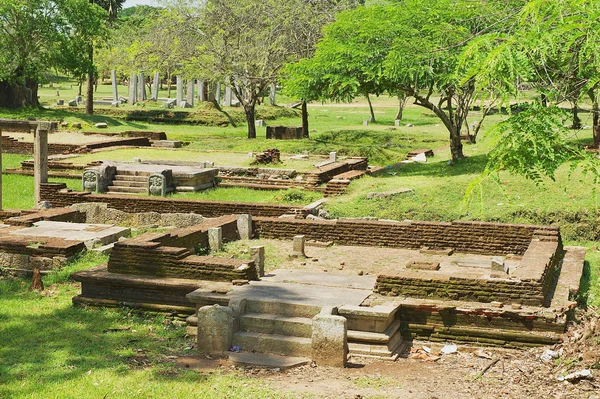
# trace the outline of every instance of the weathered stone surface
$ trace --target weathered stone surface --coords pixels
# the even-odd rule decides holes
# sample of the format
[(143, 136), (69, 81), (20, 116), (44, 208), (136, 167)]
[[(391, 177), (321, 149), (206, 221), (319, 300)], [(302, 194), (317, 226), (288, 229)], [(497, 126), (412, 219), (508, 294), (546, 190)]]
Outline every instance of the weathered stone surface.
[(365, 198), (369, 199), (390, 198), (391, 197), (403, 194), (412, 193), (414, 193), (414, 190), (409, 188), (401, 188), (396, 190), (385, 192), (369, 192)]
[(347, 323), (345, 318), (341, 316), (322, 314), (318, 314), (313, 319), (312, 348), (312, 359), (320, 366), (345, 367), (347, 362), (348, 347), (347, 346)]
[(71, 100), (68, 102), (68, 106), (72, 107), (76, 107), (78, 104), (76, 100)]
[(222, 233), (222, 229), (221, 227), (218, 227), (214, 228), (209, 228), (208, 231), (209, 247), (212, 253), (213, 252), (217, 252), (221, 250), (223, 242)]
[(201, 307), (198, 311), (198, 351), (205, 353), (216, 353), (221, 354), (227, 352), (231, 344), (233, 333), (233, 311), (231, 308), (217, 305)]
[(254, 246), (250, 248), (250, 254), (251, 258), (255, 263), (255, 264), (259, 277), (264, 277), (265, 273), (264, 269), (265, 261), (265, 251), (264, 246)]
[(252, 216), (249, 214), (244, 214), (237, 217), (237, 226), (240, 238), (240, 239), (244, 240), (248, 240), (252, 238), (253, 234), (252, 227)]
[(305, 253), (305, 236), (301, 235), (298, 235), (293, 237), (293, 251), (291, 255), (291, 256), (296, 257), (302, 257), (306, 256)]
[(100, 123), (96, 123), (95, 126), (97, 128), (107, 128), (108, 126), (108, 124), (104, 122), (98, 122)]

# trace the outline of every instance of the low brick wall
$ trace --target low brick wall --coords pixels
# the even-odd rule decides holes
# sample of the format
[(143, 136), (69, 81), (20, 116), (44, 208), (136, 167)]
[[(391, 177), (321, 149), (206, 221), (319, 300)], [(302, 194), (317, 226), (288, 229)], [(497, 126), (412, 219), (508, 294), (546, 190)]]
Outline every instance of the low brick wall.
[[(94, 149), (107, 148), (119, 146), (152, 146), (148, 137), (128, 137), (124, 138), (116, 138), (110, 141), (92, 143), (84, 145), (72, 144), (68, 144), (48, 143), (48, 153), (52, 155), (70, 153), (76, 153), (87, 152)], [(33, 143), (20, 141), (8, 136), (2, 136), (2, 150), (4, 153), (23, 154), (33, 154)]]
[(253, 280), (258, 279), (256, 268), (253, 261), (193, 255), (197, 246), (204, 248), (208, 247), (208, 229), (221, 226), (224, 242), (231, 241), (238, 239), (237, 216), (225, 216), (199, 225), (175, 230), (169, 233), (147, 233), (134, 238), (115, 243), (107, 267), (109, 273), (116, 273), (162, 277), (218, 281), (229, 281), (238, 279)]
[(111, 208), (130, 213), (148, 212), (152, 211), (164, 213), (196, 213), (208, 217), (217, 217), (222, 215), (239, 214), (250, 214), (254, 216), (276, 217), (286, 214), (307, 215), (308, 211), (299, 206), (240, 202), (228, 202), (193, 200), (178, 200), (166, 198), (136, 197), (121, 195), (101, 195), (84, 192), (75, 192), (66, 189), (66, 183), (46, 183), (41, 186), (41, 200), (50, 202), (55, 207), (69, 206), (76, 203), (90, 202), (105, 203)]
[(376, 246), (417, 249), (424, 247), (435, 248), (452, 248), (456, 251), (479, 254), (500, 255), (514, 254), (523, 255), (529, 246), (536, 230), (549, 231), (557, 233), (558, 229), (554, 227), (462, 221), (455, 221), (450, 223), (426, 222), (394, 222), (355, 220), (336, 220), (330, 221), (295, 219), (280, 219), (257, 217), (254, 221), (257, 234), (262, 238), (291, 239), (296, 235), (304, 235), (308, 240), (329, 241), (341, 245)]

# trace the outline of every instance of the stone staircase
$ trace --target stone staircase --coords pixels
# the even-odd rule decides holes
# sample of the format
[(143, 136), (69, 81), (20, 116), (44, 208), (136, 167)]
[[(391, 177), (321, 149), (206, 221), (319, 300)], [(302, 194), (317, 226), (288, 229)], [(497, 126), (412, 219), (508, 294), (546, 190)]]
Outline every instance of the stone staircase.
[(302, 363), (309, 362), (312, 354), (312, 318), (321, 311), (321, 306), (316, 306), (264, 300), (246, 300), (244, 306), (239, 307), (239, 312), (236, 316), (237, 331), (233, 336), (232, 344), (240, 347), (243, 351), (237, 357), (256, 352), (260, 353), (299, 358)]
[(112, 185), (108, 186), (108, 194), (144, 194), (148, 192), (148, 178), (152, 173), (148, 172), (136, 171), (118, 170), (113, 180)]

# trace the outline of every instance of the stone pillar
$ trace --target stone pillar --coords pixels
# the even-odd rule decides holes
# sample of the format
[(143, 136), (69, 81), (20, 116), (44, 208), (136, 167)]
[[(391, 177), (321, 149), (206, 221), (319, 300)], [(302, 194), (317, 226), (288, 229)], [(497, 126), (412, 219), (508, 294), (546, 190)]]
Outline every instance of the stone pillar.
[(208, 229), (208, 233), (209, 247), (211, 252), (217, 252), (221, 250), (222, 246), (222, 230), (221, 226), (216, 228), (210, 228)]
[(269, 102), (271, 106), (275, 106), (276, 88), (276, 84), (274, 83), (273, 82), (270, 86)]
[(48, 132), (50, 128), (50, 124), (47, 122), (39, 122), (35, 132), (34, 143), (34, 191), (35, 207), (41, 201), (40, 190), (42, 183), (48, 183)]
[(198, 97), (198, 101), (201, 102), (202, 102), (206, 101), (205, 90), (205, 82), (203, 79), (199, 79), (197, 82)]
[(159, 72), (155, 72), (154, 76), (152, 89), (151, 100), (157, 101), (156, 100), (158, 99), (160, 83), (160, 74)]
[(188, 81), (187, 86), (186, 99), (187, 103), (191, 105), (192, 106), (194, 105), (195, 95), (194, 97), (195, 81), (193, 78), (192, 80)]
[(138, 102), (137, 101), (137, 76), (135, 73), (131, 73), (129, 84), (129, 104), (133, 105)]
[(347, 322), (345, 317), (328, 314), (324, 308), (323, 311), (312, 319), (313, 324), (312, 337), (312, 359), (319, 366), (346, 367), (348, 352), (347, 341)]
[(305, 236), (303, 235), (298, 235), (293, 237), (293, 252), (291, 256), (294, 257), (305, 257)]
[(224, 101), (223, 105), (228, 107), (232, 105), (232, 89), (228, 86), (225, 87), (225, 92)]
[(222, 354), (227, 352), (230, 347), (233, 336), (233, 310), (225, 306), (214, 305), (212, 306), (205, 306), (200, 308), (197, 313), (198, 321), (198, 351), (205, 353)]
[(254, 246), (250, 248), (250, 254), (251, 258), (255, 263), (255, 264), (259, 277), (264, 277), (265, 274), (264, 269), (265, 255), (265, 251), (264, 246)]
[(217, 104), (220, 104), (221, 100), (221, 83), (217, 83), (216, 85), (215, 96), (215, 100)]
[(146, 78), (144, 72), (140, 72), (137, 83), (138, 87), (138, 101), (143, 101), (147, 99), (145, 86), (145, 82)]
[(237, 217), (237, 226), (239, 235), (241, 240), (247, 240), (251, 239), (253, 235), (252, 222), (252, 216), (249, 214), (244, 214)]
[(119, 101), (118, 89), (118, 85), (117, 78), (116, 70), (112, 70), (111, 72), (112, 88), (113, 97), (113, 101)]
[(176, 78), (176, 103), (178, 108), (183, 100), (183, 80), (181, 75), (177, 75)]
[(330, 159), (328, 159), (332, 162), (337, 162), (337, 153), (335, 152), (330, 152), (329, 157), (330, 155)]

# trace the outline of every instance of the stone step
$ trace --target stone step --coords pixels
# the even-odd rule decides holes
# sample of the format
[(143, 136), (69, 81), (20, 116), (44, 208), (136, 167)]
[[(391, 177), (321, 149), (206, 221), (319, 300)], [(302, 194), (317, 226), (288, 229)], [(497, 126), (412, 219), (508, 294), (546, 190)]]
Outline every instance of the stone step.
[(271, 354), (241, 352), (238, 353), (229, 353), (229, 361), (236, 365), (264, 368), (274, 368), (282, 370), (286, 370), (295, 367), (305, 365), (310, 363), (310, 358), (285, 356)]
[(124, 187), (135, 187), (142, 188), (142, 187), (147, 189), (148, 185), (148, 184), (147, 180), (143, 182), (141, 181), (118, 180), (116, 180), (112, 182), (113, 186)]
[(153, 174), (152, 172), (143, 171), (123, 170), (118, 170), (117, 175), (117, 176), (121, 175), (122, 176), (149, 176)]
[(141, 176), (125, 175), (117, 174), (114, 176), (114, 180), (123, 181), (132, 181), (143, 182), (147, 183), (148, 181), (148, 177), (146, 176)]
[(309, 338), (288, 336), (284, 335), (249, 332), (238, 332), (233, 335), (232, 345), (241, 347), (243, 351), (250, 352), (255, 352), (276, 354), (286, 356), (312, 357), (312, 340)]
[(312, 319), (303, 317), (293, 317), (274, 314), (246, 313), (240, 319), (240, 328), (242, 331), (263, 333), (272, 333), (291, 336), (311, 338), (312, 334)]
[(298, 317), (311, 318), (320, 313), (322, 307), (315, 305), (307, 305), (299, 303), (288, 302), (275, 300), (264, 300), (248, 299), (246, 306), (246, 312), (249, 313), (276, 314), (285, 316)]
[(140, 187), (123, 187), (117, 186), (111, 185), (113, 186), (108, 186), (108, 192), (111, 193), (147, 193), (148, 190), (145, 186), (144, 188)]
[(401, 324), (400, 320), (396, 320), (390, 324), (383, 333), (372, 332), (352, 330), (348, 330), (348, 338), (349, 342), (367, 343), (376, 344), (386, 344), (397, 334)]

